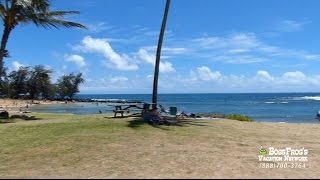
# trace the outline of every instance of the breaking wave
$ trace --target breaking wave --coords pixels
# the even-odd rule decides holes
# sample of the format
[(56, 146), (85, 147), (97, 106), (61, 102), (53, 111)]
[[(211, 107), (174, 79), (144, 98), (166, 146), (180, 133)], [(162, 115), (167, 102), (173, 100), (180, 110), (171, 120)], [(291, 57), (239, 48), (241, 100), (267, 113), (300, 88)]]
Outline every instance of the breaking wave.
[(306, 96), (302, 97), (294, 97), (293, 100), (313, 100), (320, 101), (320, 96)]
[(280, 102), (275, 102), (271, 101), (269, 102), (263, 102), (266, 104), (285, 104), (290, 103), (286, 101)]

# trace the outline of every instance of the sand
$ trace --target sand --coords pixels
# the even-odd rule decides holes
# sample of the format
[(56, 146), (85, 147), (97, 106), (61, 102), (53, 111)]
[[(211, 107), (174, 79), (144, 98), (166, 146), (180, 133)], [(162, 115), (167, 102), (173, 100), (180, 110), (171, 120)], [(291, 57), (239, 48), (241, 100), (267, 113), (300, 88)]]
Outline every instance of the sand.
[(60, 101), (42, 100), (29, 100), (11, 99), (0, 99), (0, 111), (5, 110), (3, 111), (7, 111), (11, 114), (13, 114), (23, 112), (27, 112), (29, 111), (28, 108), (35, 105), (43, 105), (65, 103), (64, 101)]

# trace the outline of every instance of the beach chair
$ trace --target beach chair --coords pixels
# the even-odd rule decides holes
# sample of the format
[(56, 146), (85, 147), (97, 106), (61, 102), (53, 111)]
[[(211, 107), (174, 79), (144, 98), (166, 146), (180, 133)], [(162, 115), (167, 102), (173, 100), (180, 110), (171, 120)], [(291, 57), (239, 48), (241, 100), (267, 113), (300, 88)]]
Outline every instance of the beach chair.
[(177, 107), (171, 107), (170, 106), (169, 111), (165, 116), (164, 114), (164, 124), (169, 125), (177, 124)]
[(168, 113), (163, 113), (163, 115), (165, 118), (166, 119), (171, 120), (169, 119), (174, 120), (176, 120), (177, 114), (177, 107), (171, 107), (170, 106), (169, 111)]
[(177, 107), (170, 107), (170, 111), (168, 112), (170, 112), (170, 116), (174, 116), (174, 118), (177, 114)]

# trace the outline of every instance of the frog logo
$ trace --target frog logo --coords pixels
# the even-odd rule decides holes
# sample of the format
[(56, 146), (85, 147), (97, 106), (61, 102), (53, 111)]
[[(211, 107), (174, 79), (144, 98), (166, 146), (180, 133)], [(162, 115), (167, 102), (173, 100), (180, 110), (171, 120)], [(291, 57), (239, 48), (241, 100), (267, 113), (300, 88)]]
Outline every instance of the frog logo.
[(262, 147), (258, 150), (260, 150), (259, 153), (261, 155), (267, 155), (268, 153), (266, 149), (265, 149), (261, 146)]

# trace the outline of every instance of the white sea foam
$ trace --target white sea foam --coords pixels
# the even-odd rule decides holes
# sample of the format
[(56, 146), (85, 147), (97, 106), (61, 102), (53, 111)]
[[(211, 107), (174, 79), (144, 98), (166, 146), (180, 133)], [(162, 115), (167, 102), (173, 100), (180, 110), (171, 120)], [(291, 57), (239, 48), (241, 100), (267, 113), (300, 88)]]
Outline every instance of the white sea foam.
[(266, 104), (287, 104), (290, 103), (286, 101), (280, 102), (275, 102), (272, 101), (268, 102), (263, 102)]
[(282, 104), (288, 104), (288, 102), (279, 102)]
[(320, 96), (305, 96), (303, 97), (295, 97), (292, 99), (297, 100), (315, 100), (320, 101)]
[(264, 102), (267, 104), (274, 104), (276, 102)]

